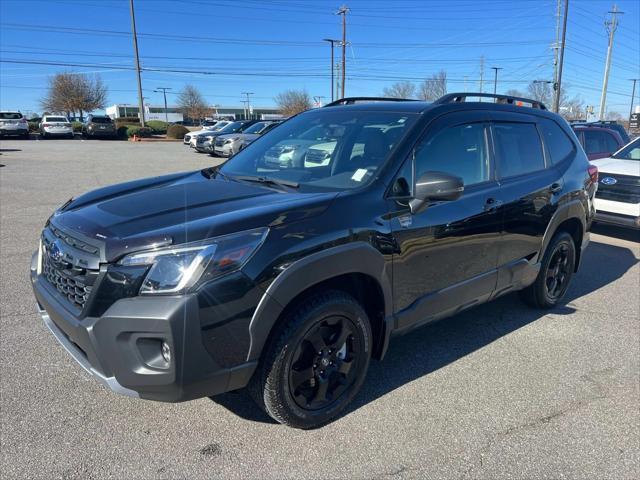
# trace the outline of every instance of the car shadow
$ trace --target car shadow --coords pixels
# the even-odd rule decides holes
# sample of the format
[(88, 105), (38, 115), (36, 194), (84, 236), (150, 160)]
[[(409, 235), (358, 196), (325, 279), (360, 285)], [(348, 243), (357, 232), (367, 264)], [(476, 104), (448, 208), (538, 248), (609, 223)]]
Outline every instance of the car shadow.
[(13, 152), (19, 152), (23, 151), (21, 149), (5, 148), (0, 148), (0, 153)]
[[(575, 276), (563, 305), (550, 310), (541, 310), (530, 308), (520, 301), (517, 294), (511, 294), (457, 315), (414, 330), (406, 335), (393, 338), (385, 358), (380, 362), (371, 362), (367, 377), (361, 391), (342, 415), (346, 415), (412, 381), (446, 366), (471, 353), (549, 314), (560, 315), (569, 315), (577, 311), (571, 305), (574, 300), (596, 291), (621, 277), (639, 261), (629, 249), (592, 241), (584, 254), (579, 273)], [(276, 423), (256, 406), (244, 391), (210, 397), (213, 401), (239, 416), (251, 421)]]
[(640, 229), (636, 229), (621, 227), (610, 225), (598, 223), (592, 225), (591, 232), (597, 234), (621, 239), (629, 241), (640, 242)]

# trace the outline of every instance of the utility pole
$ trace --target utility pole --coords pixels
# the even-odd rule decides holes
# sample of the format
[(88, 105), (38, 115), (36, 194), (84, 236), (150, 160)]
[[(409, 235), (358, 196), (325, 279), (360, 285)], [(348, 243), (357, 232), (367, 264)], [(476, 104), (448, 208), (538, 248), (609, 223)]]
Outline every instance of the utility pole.
[(335, 68), (337, 72), (335, 81), (336, 85), (336, 92), (339, 92), (340, 90), (340, 84), (341, 86), (340, 78), (341, 66), (340, 62), (336, 62), (335, 67)]
[(250, 100), (249, 96), (254, 94), (254, 92), (241, 92), (242, 95), (246, 95), (246, 99), (247, 113), (249, 115), (251, 115), (250, 104)]
[[(497, 91), (497, 85), (498, 71), (504, 68), (500, 67), (491, 67), (494, 71), (495, 72), (494, 77), (494, 95), (496, 95)], [(494, 101), (495, 103), (495, 98)]]
[(569, 0), (565, 0), (563, 23), (562, 38), (561, 42), (560, 51), (558, 70), (557, 79), (554, 79), (553, 87), (555, 92), (553, 104), (553, 111), (558, 114), (559, 111), (559, 106), (561, 91), (561, 85), (563, 69), (564, 55), (566, 40), (567, 21), (568, 15), (568, 8)]
[(168, 111), (167, 104), (166, 91), (168, 90), (172, 90), (172, 88), (168, 87), (156, 87), (156, 90), (154, 90), (155, 93), (159, 93), (162, 92), (164, 97), (164, 102), (165, 120), (167, 124), (168, 122), (168, 114), (167, 109)]
[(343, 5), (340, 8), (336, 14), (338, 15), (342, 15), (342, 40), (341, 44), (342, 48), (342, 59), (341, 78), (342, 76), (341, 85), (341, 98), (345, 98), (345, 87), (346, 65), (346, 15), (349, 11), (349, 8)]
[(599, 112), (599, 120), (604, 120), (605, 116), (607, 87), (612, 57), (612, 52), (614, 39), (614, 35), (618, 25), (618, 20), (617, 15), (625, 13), (618, 10), (617, 5), (613, 4), (613, 10), (608, 12), (612, 15), (611, 21), (605, 21), (605, 27), (607, 28), (609, 35), (606, 63)]
[(464, 90), (465, 92), (469, 91), (467, 89), (467, 85), (468, 75), (464, 75), (466, 76), (463, 76), (464, 82)]
[[(558, 69), (559, 59), (560, 37), (561, 14), (562, 10), (562, 0), (557, 0), (556, 11), (556, 23), (555, 38), (555, 42), (553, 46), (554, 53), (553, 68), (554, 66), (553, 78), (554, 92), (557, 92), (556, 86), (558, 81)], [(554, 103), (555, 101), (555, 95), (554, 97)]]
[[(480, 78), (479, 87), (480, 93), (485, 93), (483, 92), (484, 72), (484, 56), (480, 56)], [(482, 102), (482, 97), (480, 97), (478, 101)]]
[(629, 121), (631, 118), (632, 113), (633, 115), (633, 111), (634, 105), (635, 95), (636, 81), (640, 80), (640, 79), (630, 79), (633, 83), (631, 101), (629, 117)]
[(334, 44), (340, 44), (340, 40), (330, 39), (326, 38), (322, 40), (330, 43), (331, 51), (331, 100), (333, 103), (334, 99)]
[(130, 10), (132, 29), (133, 42), (135, 59), (135, 64), (137, 75), (138, 92), (139, 102), (139, 113), (141, 126), (145, 127), (144, 113), (143, 96), (142, 92), (141, 73), (139, 58), (137, 38), (135, 18), (134, 7), (133, 0), (130, 0)]

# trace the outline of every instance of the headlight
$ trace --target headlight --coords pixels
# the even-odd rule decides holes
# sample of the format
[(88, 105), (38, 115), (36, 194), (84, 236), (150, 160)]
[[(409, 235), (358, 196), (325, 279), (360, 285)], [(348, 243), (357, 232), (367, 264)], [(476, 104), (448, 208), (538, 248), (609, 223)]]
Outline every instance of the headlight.
[(124, 266), (151, 265), (140, 289), (140, 294), (169, 294), (180, 293), (189, 289), (200, 283), (241, 268), (262, 243), (268, 232), (268, 228), (261, 228), (174, 247), (164, 248), (135, 253), (126, 256), (117, 263)]

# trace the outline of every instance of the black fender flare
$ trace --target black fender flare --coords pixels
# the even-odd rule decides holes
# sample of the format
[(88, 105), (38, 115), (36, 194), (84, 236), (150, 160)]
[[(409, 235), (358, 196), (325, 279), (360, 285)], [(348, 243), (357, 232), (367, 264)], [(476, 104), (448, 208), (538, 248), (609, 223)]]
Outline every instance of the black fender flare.
[[(287, 267), (270, 285), (261, 299), (253, 315), (249, 325), (250, 345), (247, 361), (254, 361), (259, 359), (268, 338), (280, 315), (289, 302), (305, 290), (323, 281), (345, 274), (358, 273), (367, 275), (377, 280), (383, 293), (385, 309), (385, 319), (392, 318), (392, 291), (389, 272), (387, 272), (386, 262), (381, 253), (369, 244), (364, 242), (355, 242), (326, 249), (298, 260)], [(390, 328), (385, 328), (385, 346), (388, 339)]]
[[(567, 220), (574, 218), (579, 221), (582, 227), (582, 232), (586, 233), (586, 220), (587, 214), (580, 199), (575, 199), (566, 203), (559, 205), (556, 211), (553, 215), (544, 234), (541, 248), (534, 262), (540, 262), (542, 259), (549, 243), (555, 234), (560, 224), (561, 224)], [(579, 245), (577, 249), (578, 261), (581, 255), (581, 246)], [(576, 262), (576, 269), (578, 266), (578, 262)]]

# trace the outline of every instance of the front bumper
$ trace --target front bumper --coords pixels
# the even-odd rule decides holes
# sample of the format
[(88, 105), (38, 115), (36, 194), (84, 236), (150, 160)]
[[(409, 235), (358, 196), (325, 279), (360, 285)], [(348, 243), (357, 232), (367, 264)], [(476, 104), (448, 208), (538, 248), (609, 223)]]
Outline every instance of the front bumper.
[(640, 203), (630, 203), (601, 199), (596, 196), (595, 203), (596, 212), (595, 217), (595, 222), (634, 228), (640, 228)]
[(214, 150), (215, 155), (223, 157), (229, 157), (232, 155), (233, 149), (232, 144), (225, 144), (221, 146), (215, 145)]
[[(32, 263), (31, 279), (40, 314), (45, 324), (71, 356), (87, 372), (114, 392), (130, 396), (165, 402), (179, 402), (218, 394), (246, 386), (256, 367), (256, 362), (246, 362), (233, 366), (223, 367), (211, 356), (205, 347), (198, 318), (199, 312), (198, 297), (194, 295), (125, 298), (117, 301), (100, 317), (87, 317), (79, 319), (61, 302), (60, 298), (45, 279), (38, 275)], [(161, 365), (158, 348), (163, 340), (171, 347), (172, 358), (170, 363)]]

